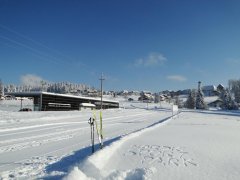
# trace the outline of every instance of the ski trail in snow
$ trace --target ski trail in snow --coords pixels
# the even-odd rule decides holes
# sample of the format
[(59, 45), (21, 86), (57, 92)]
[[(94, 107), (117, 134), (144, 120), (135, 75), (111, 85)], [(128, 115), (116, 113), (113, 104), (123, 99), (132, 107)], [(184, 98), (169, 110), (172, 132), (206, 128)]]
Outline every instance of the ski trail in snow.
[[(119, 123), (124, 123), (124, 119), (128, 123), (141, 120), (142, 119), (146, 119), (146, 117), (151, 117), (148, 115), (158, 116), (160, 112), (149, 111), (149, 112), (129, 114), (127, 113), (122, 115), (118, 114), (112, 117), (108, 117), (104, 118), (106, 124), (104, 124), (105, 127), (118, 126), (119, 126)], [(52, 138), (49, 135), (50, 139), (40, 135), (39, 140), (30, 141), (24, 144), (18, 144), (18, 143), (9, 148), (9, 146), (7, 151), (3, 152), (4, 153), (8, 151), (16, 150), (20, 150), (24, 148), (27, 148), (40, 146), (50, 142), (63, 140), (67, 140), (69, 138), (73, 138), (73, 137), (78, 134), (73, 134), (70, 130), (69, 133), (66, 133), (66, 136)], [(48, 153), (38, 153), (37, 156), (42, 157), (47, 155), (48, 154), (53, 154), (57, 152), (61, 152), (72, 147), (79, 147), (82, 143), (82, 147), (89, 143), (89, 141), (82, 141), (81, 139), (81, 143), (75, 143), (67, 147), (58, 148), (53, 150)], [(19, 164), (23, 163), (20, 167), (24, 166), (23, 162), (29, 161), (30, 157), (29, 158), (25, 156), (20, 160), (10, 163), (6, 163), (0, 166), (1, 169), (9, 169), (6, 167), (16, 166), (13, 164)], [(116, 135), (116, 131), (108, 133), (108, 136), (113, 137), (117, 136)], [(15, 142), (26, 141), (27, 141), (27, 139), (23, 139), (13, 138), (16, 139), (20, 140)], [(127, 132), (137, 131), (131, 128), (130, 127), (130, 131)], [(90, 127), (86, 126), (81, 130), (87, 129)], [(75, 123), (73, 123), (74, 129), (71, 130), (77, 129), (76, 128)], [(26, 132), (31, 131), (33, 130), (27, 128)], [(46, 127), (41, 127), (40, 130), (44, 128), (49, 126), (44, 126)], [(53, 133), (52, 136), (59, 136), (57, 135)], [(120, 130), (119, 129), (119, 134), (122, 134)], [(65, 127), (69, 126), (66, 123)], [(26, 137), (29, 138), (28, 140), (31, 140), (30, 137)], [(19, 133), (23, 133), (21, 130)], [(37, 138), (34, 135), (33, 138)], [(136, 126), (131, 126), (134, 127)]]
[[(58, 117), (49, 123), (45, 124), (29, 123), (25, 121), (21, 124), (20, 128), (10, 128), (0, 129), (3, 131), (0, 136), (1, 140), (0, 144), (5, 145), (0, 148), (2, 151), (1, 156), (4, 160), (4, 164), (0, 165), (1, 170), (4, 171), (12, 177), (25, 177), (16, 172), (24, 172), (25, 175), (29, 171), (29, 177), (42, 173), (45, 167), (49, 165), (49, 163), (53, 163), (60, 160), (63, 156), (69, 156), (69, 149), (73, 149), (76, 151), (90, 145), (89, 139), (85, 140), (89, 132), (89, 127), (87, 123), (89, 116), (85, 115), (86, 120), (83, 121), (83, 117), (79, 117), (80, 120), (72, 118), (70, 122), (59, 122)], [(114, 137), (121, 135), (128, 134), (134, 131), (135, 132), (147, 126), (153, 122), (156, 122), (156, 117), (162, 116), (164, 117), (169, 114), (160, 114), (156, 111), (146, 110), (126, 112), (118, 110), (104, 113), (104, 126), (106, 129), (106, 136), (105, 140), (109, 140)], [(13, 158), (16, 161), (8, 162), (6, 157), (11, 156), (12, 153), (15, 157), (17, 153), (24, 155)], [(62, 146), (67, 142), (69, 142), (67, 146)], [(60, 154), (54, 158), (55, 153)], [(126, 130), (122, 128), (129, 126)], [(39, 149), (36, 153), (32, 151)], [(8, 124), (10, 126), (14, 121)], [(152, 119), (149, 122), (148, 119)], [(114, 128), (114, 131), (110, 130)], [(20, 151), (15, 153), (14, 151)], [(46, 163), (44, 159), (44, 158), (46, 158)], [(136, 170), (137, 172), (142, 170)], [(126, 172), (127, 174), (132, 172)], [(81, 126), (83, 127), (76, 127)]]
[[(23, 127), (15, 128), (4, 129), (0, 129), (0, 132), (7, 132), (12, 131), (25, 130), (35, 128), (37, 128), (49, 126), (61, 125), (78, 124), (82, 124), (86, 123), (85, 121), (82, 121), (78, 122), (72, 122), (56, 123), (51, 123), (40, 125), (36, 125)], [(145, 115), (149, 114), (153, 114), (153, 112), (149, 113), (140, 113), (136, 114), (128, 115), (113, 117), (108, 117), (104, 118), (104, 121), (115, 121), (115, 119), (120, 119), (126, 117), (133, 117)], [(86, 119), (88, 119), (87, 117)]]
[[(5, 153), (5, 152), (21, 150), (26, 148), (39, 146), (50, 142), (63, 140), (72, 138), (75, 136), (80, 135), (84, 133), (88, 133), (87, 129), (88, 130), (89, 129), (88, 124), (87, 126), (80, 128), (71, 128), (70, 130), (66, 130), (57, 132), (28, 137), (11, 139), (9, 140), (4, 140), (0, 142), (0, 144), (4, 144), (15, 142), (19, 142), (24, 141), (21, 143), (17, 143), (0, 147), (0, 153)], [(123, 122), (112, 123), (116, 121), (117, 120), (112, 120), (114, 121), (108, 121), (108, 124), (105, 124), (105, 127), (115, 126), (116, 125)], [(142, 120), (146, 118), (144, 117), (140, 117), (142, 118), (133, 119), (130, 121), (128, 121), (128, 123), (132, 122), (136, 122), (136, 120)], [(119, 130), (120, 133), (123, 130)], [(33, 141), (32, 142), (33, 139), (37, 139)], [(30, 141), (26, 142), (28, 141), (26, 140), (32, 140)], [(96, 136), (95, 139), (97, 138)]]
[(13, 135), (17, 135), (29, 133), (41, 131), (48, 130), (50, 130), (62, 128), (66, 126), (71, 126), (68, 124), (64, 125), (63, 125), (51, 127), (46, 127), (45, 129), (45, 127), (40, 129), (28, 130), (27, 130), (20, 132), (11, 133), (1, 134), (0, 137), (10, 136)]
[[(30, 139), (34, 139), (42, 137), (45, 137), (53, 135), (57, 135), (57, 134), (69, 132), (83, 129), (87, 129), (88, 127), (89, 126), (85, 123), (87, 122), (70, 122), (66, 123), (55, 123), (58, 125), (64, 125), (65, 127), (67, 126), (71, 126), (73, 124), (78, 124), (82, 123), (87, 126), (81, 128), (76, 128), (69, 130), (53, 133), (41, 135), (28, 137), (24, 138), (18, 138), (5, 140), (1, 140), (0, 144), (13, 142), (18, 141), (24, 141)], [(115, 123), (111, 123), (117, 121), (117, 119), (120, 119), (127, 116), (120, 116), (122, 117), (112, 118), (105, 118), (104, 121), (106, 124), (107, 122), (106, 126), (117, 124), (122, 122)], [(12, 133), (0, 135), (0, 137), (14, 134), (22, 134), (32, 132), (46, 130), (44, 129), (36, 129), (38, 130), (34, 130), (21, 132)], [(143, 119), (142, 115), (149, 115), (147, 114), (140, 114), (136, 115), (128, 116), (128, 118), (131, 117), (136, 117), (140, 116), (142, 120)], [(53, 127), (53, 129), (57, 129), (63, 126), (55, 126), (57, 127)], [(135, 119), (130, 120), (132, 121), (127, 121), (129, 122), (133, 122), (137, 120)], [(34, 128), (37, 127), (46, 127), (44, 126), (34, 126)], [(47, 124), (46, 126), (50, 125), (51, 126), (55, 125), (53, 124)], [(110, 119), (112, 120), (109, 120)]]
[[(174, 115), (161, 120), (146, 127), (127, 134), (121, 137), (121, 139), (117, 141), (112, 143), (111, 145), (106, 147), (100, 151), (97, 152), (88, 158), (86, 161), (79, 165), (78, 173), (79, 172), (83, 173), (83, 175), (89, 178), (98, 179), (102, 179), (106, 178), (110, 176), (109, 172), (104, 172), (103, 169), (104, 167), (108, 162), (114, 153), (126, 142), (134, 138), (138, 137), (144, 133), (152, 130), (161, 126), (165, 125), (168, 121), (173, 119), (173, 118), (178, 115)], [(70, 176), (65, 177), (66, 180), (70, 180), (72, 175), (70, 171)], [(97, 172), (93, 175), (92, 172)]]
[(45, 134), (34, 136), (27, 137), (21, 138), (17, 138), (9, 140), (2, 141), (0, 142), (1, 144), (6, 143), (16, 142), (30, 140), (30, 139), (43, 138), (43, 137), (45, 138), (51, 136), (55, 136), (60, 134), (64, 134), (65, 133), (78, 131), (84, 129), (88, 128), (86, 127), (82, 127), (84, 128), (77, 128), (68, 130), (62, 131), (51, 133)]
[(61, 125), (76, 124), (81, 124), (85, 122), (68, 122), (66, 123), (53, 123), (49, 124), (37, 125), (22, 127), (16, 128), (4, 129), (0, 129), (0, 132), (7, 132), (12, 131), (25, 130), (29, 129), (38, 128), (49, 126)]

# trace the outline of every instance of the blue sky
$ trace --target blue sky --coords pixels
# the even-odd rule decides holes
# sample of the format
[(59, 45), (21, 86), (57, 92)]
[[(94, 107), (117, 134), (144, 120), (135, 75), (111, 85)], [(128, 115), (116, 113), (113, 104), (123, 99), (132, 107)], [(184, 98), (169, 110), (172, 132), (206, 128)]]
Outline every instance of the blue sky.
[(11, 83), (20, 84), (22, 75), (32, 74), (50, 82), (67, 81), (77, 83), (83, 83), (98, 87), (101, 72), (106, 78), (104, 85), (105, 90), (148, 90), (156, 92), (161, 90), (170, 89), (174, 90), (190, 88), (196, 88), (199, 80), (205, 85), (221, 83), (227, 85), (228, 79), (240, 79), (240, 1), (236, 0), (119, 0), (37, 0), (0, 0), (0, 60), (1, 66), (0, 77), (5, 84)]

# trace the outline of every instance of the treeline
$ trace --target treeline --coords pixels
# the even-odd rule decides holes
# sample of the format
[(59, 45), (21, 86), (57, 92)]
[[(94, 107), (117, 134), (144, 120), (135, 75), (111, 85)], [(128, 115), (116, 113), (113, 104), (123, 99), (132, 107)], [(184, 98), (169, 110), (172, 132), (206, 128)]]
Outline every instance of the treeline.
[(42, 82), (41, 84), (37, 85), (19, 85), (11, 84), (3, 85), (3, 84), (0, 79), (0, 90), (1, 92), (4, 91), (4, 93), (13, 92), (27, 92), (42, 91), (58, 93), (66, 94), (67, 93), (78, 94), (82, 94), (88, 92), (96, 91), (96, 89), (95, 88), (88, 85), (83, 84), (79, 84), (67, 82), (52, 83), (48, 83)]

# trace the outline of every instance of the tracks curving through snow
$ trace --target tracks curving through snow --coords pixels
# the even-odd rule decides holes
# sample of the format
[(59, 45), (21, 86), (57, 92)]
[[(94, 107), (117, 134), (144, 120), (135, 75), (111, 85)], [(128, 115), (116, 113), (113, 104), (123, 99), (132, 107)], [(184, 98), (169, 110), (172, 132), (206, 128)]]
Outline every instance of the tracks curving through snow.
[[(23, 162), (36, 156), (41, 157), (48, 155), (56, 156), (60, 157), (65, 155), (72, 151), (80, 149), (90, 144), (90, 129), (87, 121), (92, 114), (91, 112), (82, 115), (80, 112), (72, 117), (68, 116), (65, 119), (56, 115), (56, 118), (51, 117), (47, 124), (45, 119), (41, 117), (38, 121), (26, 121), (19, 123), (18, 127), (10, 128), (10, 125), (8, 124), (0, 130), (0, 172), (12, 169), (12, 168), (21, 166)], [(128, 110), (120, 109), (115, 110), (103, 111), (103, 119), (104, 135), (105, 139), (109, 139), (129, 133), (148, 126), (156, 122), (160, 119), (163, 119), (171, 114), (170, 112), (155, 111), (151, 110), (137, 109)], [(97, 137), (96, 138), (96, 142), (98, 142)]]

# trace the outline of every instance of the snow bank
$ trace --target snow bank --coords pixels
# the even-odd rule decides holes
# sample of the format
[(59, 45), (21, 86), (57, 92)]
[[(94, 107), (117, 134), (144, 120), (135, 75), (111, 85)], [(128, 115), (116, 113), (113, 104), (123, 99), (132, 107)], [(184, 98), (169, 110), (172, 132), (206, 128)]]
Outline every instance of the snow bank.
[[(147, 179), (149, 178), (151, 174), (152, 174), (157, 170), (154, 168), (150, 169), (146, 168), (138, 168), (136, 169), (124, 171), (114, 170), (107, 176), (103, 178), (104, 177), (97, 177), (96, 179), (116, 180), (136, 180)], [(74, 167), (67, 177), (63, 178), (63, 180), (95, 180), (95, 178), (87, 177), (78, 167)]]
[(72, 180), (91, 180), (94, 178), (90, 178), (85, 175), (78, 167), (74, 167), (72, 171), (71, 171), (67, 177), (63, 178), (63, 180), (69, 180), (67, 179)]

